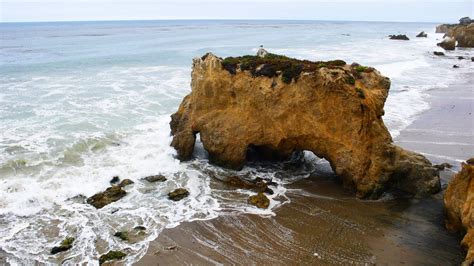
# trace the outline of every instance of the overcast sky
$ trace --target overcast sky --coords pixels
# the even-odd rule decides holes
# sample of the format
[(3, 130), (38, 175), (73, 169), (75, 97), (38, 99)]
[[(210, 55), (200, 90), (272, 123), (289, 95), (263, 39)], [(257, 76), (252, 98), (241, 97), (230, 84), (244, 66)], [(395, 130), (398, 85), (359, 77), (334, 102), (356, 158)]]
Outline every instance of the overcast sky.
[(32, 21), (70, 21), (93, 20), (137, 20), (160, 19), (283, 19), (306, 20), (343, 20), (366, 21), (409, 21), (432, 22), (456, 22), (460, 17), (467, 16), (474, 17), (474, 0), (348, 0), (255, 0), (209, 0), (203, 1), (191, 0), (74, 0), (0, 0), (0, 22)]

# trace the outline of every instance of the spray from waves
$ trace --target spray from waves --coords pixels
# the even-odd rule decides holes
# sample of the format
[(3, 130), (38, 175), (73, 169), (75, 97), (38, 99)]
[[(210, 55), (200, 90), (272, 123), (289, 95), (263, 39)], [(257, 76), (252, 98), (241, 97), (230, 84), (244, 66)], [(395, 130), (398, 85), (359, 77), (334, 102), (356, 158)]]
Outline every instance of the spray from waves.
[[(57, 160), (55, 167), (44, 166), (36, 178), (24, 173), (12, 178), (3, 180), (0, 184), (0, 220), (2, 224), (0, 228), (0, 249), (6, 252), (8, 262), (13, 264), (54, 263), (62, 262), (67, 265), (82, 263), (95, 263), (100, 255), (110, 250), (123, 250), (127, 252), (126, 263), (133, 263), (144, 255), (150, 242), (155, 239), (164, 228), (177, 226), (180, 222), (214, 218), (223, 212), (229, 213), (240, 212), (253, 213), (261, 215), (274, 215), (273, 209), (289, 201), (285, 194), (284, 183), (309, 176), (317, 159), (308, 154), (308, 162), (300, 169), (285, 170), (285, 165), (270, 166), (258, 165), (249, 166), (239, 172), (222, 169), (209, 164), (201, 147), (196, 147), (198, 158), (188, 163), (181, 163), (174, 158), (175, 152), (169, 145), (171, 140), (168, 127), (169, 116), (161, 116), (155, 121), (139, 125), (133, 129), (133, 133), (117, 135), (113, 138), (95, 139), (84, 140), (72, 145), (65, 153), (75, 153), (82, 161), (71, 166)], [(246, 201), (251, 192), (243, 190), (214, 189), (212, 183), (217, 182), (211, 176), (229, 176), (240, 175), (250, 179), (259, 177), (274, 180), (278, 185), (272, 187), (275, 193), (269, 197), (271, 200), (270, 209), (262, 210), (249, 206)], [(135, 184), (125, 188), (128, 193), (126, 197), (99, 210), (83, 202), (85, 198), (105, 189), (109, 184), (110, 178), (115, 175), (133, 180)], [(76, 238), (73, 249), (67, 253), (67, 257), (49, 255), (50, 248), (69, 235)], [(148, 229), (133, 242), (125, 242), (113, 236), (115, 232), (132, 230), (139, 225)], [(190, 196), (183, 200), (176, 202), (167, 199), (167, 193), (181, 186), (189, 190)], [(164, 174), (169, 180), (160, 184), (146, 182), (142, 178), (155, 174)]]

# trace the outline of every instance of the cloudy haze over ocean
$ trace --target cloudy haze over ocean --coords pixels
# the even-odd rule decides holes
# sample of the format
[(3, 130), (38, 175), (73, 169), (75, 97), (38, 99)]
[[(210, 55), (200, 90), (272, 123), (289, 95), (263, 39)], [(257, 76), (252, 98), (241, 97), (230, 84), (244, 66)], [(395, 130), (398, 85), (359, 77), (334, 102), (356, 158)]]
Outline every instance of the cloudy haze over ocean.
[(68, 1), (48, 0), (1, 0), (0, 5), (0, 22), (38, 21), (69, 21), (92, 20), (134, 20), (169, 19), (283, 19), (306, 20), (337, 20), (370, 21), (406, 21), (429, 22), (454, 22), (462, 16), (473, 16), (474, 10), (474, 0), (436, 0), (432, 1), (400, 0), (338, 0), (334, 1), (320, 0), (313, 1), (305, 0), (290, 1), (286, 0), (245, 0), (235, 1), (214, 0), (200, 1), (185, 0), (163, 1), (141, 0), (136, 1), (126, 0), (72, 0)]

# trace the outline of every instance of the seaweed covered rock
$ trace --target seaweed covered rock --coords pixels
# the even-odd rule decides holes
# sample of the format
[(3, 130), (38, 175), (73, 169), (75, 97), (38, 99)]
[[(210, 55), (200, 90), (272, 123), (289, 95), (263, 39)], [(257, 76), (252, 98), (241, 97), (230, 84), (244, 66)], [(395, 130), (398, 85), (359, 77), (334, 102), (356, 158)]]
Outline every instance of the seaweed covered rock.
[(266, 209), (268, 208), (270, 204), (270, 200), (261, 192), (260, 192), (256, 195), (250, 196), (248, 199), (248, 203), (262, 209)]
[(444, 196), (444, 201), (446, 213), (446, 227), (452, 231), (460, 231), (465, 233), (461, 245), (467, 249), (467, 254), (463, 265), (474, 265), (474, 158), (472, 158), (465, 163), (462, 163), (462, 170), (456, 174), (450, 182)]
[(169, 199), (174, 201), (178, 201), (187, 197), (188, 195), (189, 197), (189, 193), (186, 189), (182, 188), (179, 188), (167, 194)]
[(108, 261), (119, 260), (120, 260), (126, 257), (126, 253), (125, 253), (121, 251), (114, 251), (112, 250), (107, 253), (100, 256), (99, 261), (99, 265), (101, 265)]
[(163, 175), (151, 175), (153, 176), (148, 176), (143, 179), (151, 183), (159, 182), (163, 182), (167, 180), (167, 178)]
[(59, 246), (56, 246), (51, 249), (51, 254), (53, 255), (62, 252), (66, 251), (72, 248), (73, 243), (75, 240), (75, 238), (73, 237), (66, 237), (60, 244)]
[(126, 195), (126, 191), (123, 190), (121, 186), (113, 186), (108, 188), (103, 192), (98, 193), (94, 195), (87, 199), (87, 203), (92, 205), (93, 206), (98, 209), (102, 208), (107, 205), (113, 202), (117, 201)]
[(230, 168), (239, 169), (245, 164), (249, 149), (274, 154), (278, 158), (290, 157), (294, 152), (309, 150), (319, 157), (327, 159), (336, 174), (342, 177), (345, 187), (354, 189), (360, 198), (377, 198), (386, 190), (393, 188), (421, 196), (438, 192), (440, 188), (438, 172), (425, 157), (396, 146), (382, 120), (384, 104), (390, 87), (390, 80), (374, 69), (356, 64), (348, 65), (342, 60), (319, 62), (292, 59), (284, 56), (269, 54), (262, 58), (255, 56), (232, 57), (224, 59), (208, 54), (193, 61), (191, 93), (184, 98), (177, 112), (173, 114), (170, 125), (173, 136), (172, 146), (176, 149), (179, 159), (186, 160), (192, 157), (195, 140), (198, 133), (211, 162)]

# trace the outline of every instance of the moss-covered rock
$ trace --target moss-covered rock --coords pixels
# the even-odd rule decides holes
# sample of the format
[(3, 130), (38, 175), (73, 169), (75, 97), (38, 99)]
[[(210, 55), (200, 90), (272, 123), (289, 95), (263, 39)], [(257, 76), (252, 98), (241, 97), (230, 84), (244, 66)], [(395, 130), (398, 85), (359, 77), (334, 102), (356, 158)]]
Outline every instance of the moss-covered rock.
[(117, 201), (126, 195), (126, 191), (123, 190), (122, 187), (118, 186), (113, 186), (108, 188), (103, 192), (98, 193), (94, 195), (87, 199), (87, 203), (92, 205), (93, 206), (98, 209), (102, 208), (107, 205), (113, 202)]
[(270, 201), (264, 194), (263, 192), (260, 192), (256, 195), (250, 196), (248, 199), (248, 203), (255, 206), (259, 208), (265, 209), (269, 207)]
[(109, 251), (108, 253), (101, 255), (99, 259), (99, 263), (100, 265), (108, 261), (116, 260), (120, 260), (126, 257), (126, 253), (125, 253), (121, 251)]
[(75, 238), (73, 237), (66, 237), (60, 244), (59, 246), (56, 246), (51, 249), (51, 254), (56, 254), (60, 252), (66, 251), (72, 248), (73, 243), (75, 240)]
[(145, 180), (151, 183), (158, 182), (163, 182), (167, 180), (167, 178), (163, 175), (159, 174), (161, 175), (154, 175), (145, 177), (144, 180)]
[(118, 231), (120, 232), (116, 232), (114, 235), (114, 236), (119, 238), (124, 241), (128, 241), (129, 239), (129, 237), (128, 232), (122, 231)]
[(263, 76), (271, 78), (281, 75), (282, 81), (288, 84), (294, 81), (296, 82), (302, 72), (310, 72), (322, 67), (342, 67), (347, 63), (339, 59), (325, 62), (314, 62), (306, 60), (300, 60), (270, 53), (269, 53), (262, 57), (249, 55), (237, 57), (228, 57), (222, 60), (222, 67), (234, 76), (239, 71), (249, 71), (254, 77)]
[(179, 188), (169, 193), (168, 196), (169, 199), (174, 201), (178, 201), (187, 197), (188, 195), (189, 197), (189, 193), (186, 189), (182, 188)]

